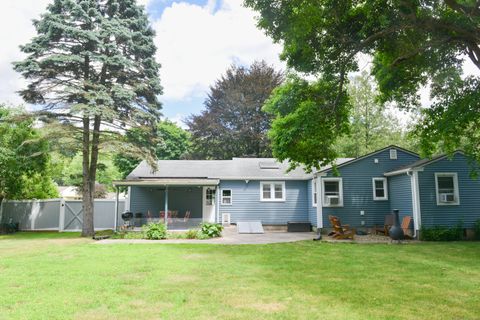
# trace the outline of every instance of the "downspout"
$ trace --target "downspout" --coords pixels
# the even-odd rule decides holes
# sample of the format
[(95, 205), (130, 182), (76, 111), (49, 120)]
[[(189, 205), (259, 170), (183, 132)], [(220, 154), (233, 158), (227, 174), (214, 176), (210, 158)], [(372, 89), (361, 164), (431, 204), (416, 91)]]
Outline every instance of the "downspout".
[(418, 171), (407, 171), (407, 175), (410, 177), (411, 181), (412, 198), (412, 202), (414, 222), (414, 231), (413, 238), (416, 238), (418, 234), (417, 235), (417, 230), (419, 230), (421, 225), (420, 218), (420, 214), (419, 210), (420, 210), (418, 190)]

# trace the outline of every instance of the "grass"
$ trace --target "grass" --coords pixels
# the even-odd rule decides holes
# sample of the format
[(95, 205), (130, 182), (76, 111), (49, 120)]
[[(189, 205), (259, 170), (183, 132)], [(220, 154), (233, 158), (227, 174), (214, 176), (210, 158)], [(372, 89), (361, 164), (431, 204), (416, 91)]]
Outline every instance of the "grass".
[(94, 245), (91, 240), (78, 238), (78, 234), (38, 233), (20, 233), (10, 236), (0, 236), (0, 319), (245, 319), (259, 318), (268, 319), (480, 319), (480, 243), (427, 243), (407, 245), (363, 245), (359, 244), (304, 242), (271, 245), (237, 246), (199, 244), (138, 244)]

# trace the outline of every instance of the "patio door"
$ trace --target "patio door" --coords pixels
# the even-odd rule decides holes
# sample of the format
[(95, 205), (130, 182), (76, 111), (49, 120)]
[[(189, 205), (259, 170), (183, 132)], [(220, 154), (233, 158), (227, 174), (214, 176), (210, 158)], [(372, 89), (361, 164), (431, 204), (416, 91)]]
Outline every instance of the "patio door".
[(204, 222), (209, 222), (214, 223), (215, 221), (215, 195), (216, 189), (212, 187), (203, 187), (203, 213), (202, 217)]

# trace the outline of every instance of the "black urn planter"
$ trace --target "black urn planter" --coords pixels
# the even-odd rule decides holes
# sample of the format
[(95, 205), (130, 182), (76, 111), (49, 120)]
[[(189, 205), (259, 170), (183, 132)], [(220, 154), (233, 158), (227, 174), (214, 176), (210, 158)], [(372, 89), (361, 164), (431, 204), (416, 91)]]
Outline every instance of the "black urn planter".
[(392, 240), (403, 240), (404, 238), (404, 234), (402, 229), (400, 225), (399, 218), (399, 211), (400, 210), (397, 209), (393, 210), (394, 219), (394, 223), (390, 229), (389, 231), (389, 235)]

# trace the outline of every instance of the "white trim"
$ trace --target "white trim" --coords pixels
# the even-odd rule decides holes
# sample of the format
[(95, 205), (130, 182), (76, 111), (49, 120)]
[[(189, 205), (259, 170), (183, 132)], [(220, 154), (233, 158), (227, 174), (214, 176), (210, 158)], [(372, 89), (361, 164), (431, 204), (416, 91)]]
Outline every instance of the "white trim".
[[(459, 189), (458, 178), (458, 174), (455, 172), (436, 172), (434, 173), (435, 179), (436, 201), (438, 207), (439, 206), (461, 205), (460, 204)], [(439, 195), (438, 181), (438, 177), (451, 177), (453, 178), (454, 190), (454, 201), (452, 202), (440, 202)]]
[(418, 171), (414, 171), (411, 175), (411, 180), (412, 202), (412, 206), (413, 212), (412, 212), (414, 223), (414, 230), (415, 236), (417, 235), (417, 231), (419, 231), (421, 227), (421, 208), (420, 201), (419, 184)]
[(422, 168), (417, 168), (413, 169), (409, 167), (410, 168), (400, 169), (402, 170), (393, 171), (385, 173), (384, 172), (384, 176), (389, 177), (389, 176), (393, 176), (403, 174), (408, 174), (413, 171), (418, 171), (420, 172), (424, 170), (422, 166)]
[[(338, 177), (329, 177), (327, 178), (323, 178), (322, 181), (321, 185), (322, 193), (321, 192), (322, 200), (322, 205), (325, 207), (343, 207), (343, 179)], [(331, 181), (340, 183), (339, 184), (339, 204), (337, 205), (324, 204), (325, 194), (325, 182), (333, 182)]]
[[(318, 193), (318, 183), (317, 178), (313, 178), (311, 182), (312, 184), (312, 195), (311, 193), (312, 199), (312, 207), (317, 207), (319, 191)], [(315, 203), (315, 196), (316, 194), (316, 199), (317, 201)], [(317, 189), (315, 193), (315, 188)]]
[[(260, 181), (260, 201), (263, 202), (282, 202), (286, 201), (286, 194), (285, 181)], [(277, 184), (281, 184), (282, 186), (282, 198), (275, 198), (275, 189), (274, 185)], [(271, 198), (263, 198), (263, 186), (268, 184), (269, 186), (270, 184), (270, 194)]]
[[(233, 203), (233, 193), (232, 189), (225, 188), (220, 190), (220, 194), (221, 200), (220, 205), (225, 206), (231, 206)], [(224, 196), (223, 193), (225, 191), (230, 191), (230, 196)], [(230, 202), (229, 203), (225, 203), (222, 201), (226, 198), (229, 198), (230, 200)]]
[(130, 211), (131, 195), (132, 188), (129, 185), (128, 189), (127, 194), (125, 198), (124, 211)]
[(317, 191), (317, 201), (318, 201), (317, 205), (316, 209), (317, 208), (316, 212), (317, 214), (317, 228), (323, 228), (323, 196), (318, 196), (321, 195), (322, 195), (322, 187), (321, 176), (319, 176), (316, 178), (317, 186), (318, 186)]
[[(372, 178), (373, 196), (373, 200), (376, 201), (384, 201), (388, 200), (388, 183), (387, 178), (383, 177), (374, 177)], [(376, 186), (375, 182), (377, 181), (381, 181), (383, 182), (384, 196), (385, 197), (377, 197), (376, 194)]]

